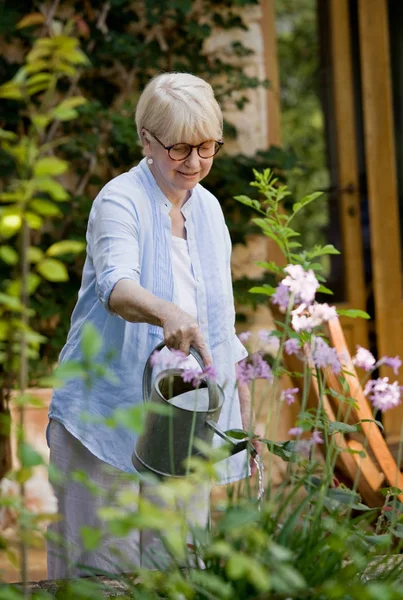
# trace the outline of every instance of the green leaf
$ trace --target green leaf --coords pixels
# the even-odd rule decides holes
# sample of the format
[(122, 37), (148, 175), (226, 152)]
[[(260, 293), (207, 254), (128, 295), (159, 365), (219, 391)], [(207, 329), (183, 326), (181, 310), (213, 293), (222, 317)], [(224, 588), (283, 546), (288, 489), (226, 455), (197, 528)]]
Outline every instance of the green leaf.
[(57, 181), (47, 177), (43, 178), (39, 178), (34, 181), (35, 185), (35, 188), (37, 191), (46, 192), (56, 201), (61, 202), (69, 200), (69, 195), (61, 184)]
[(42, 261), (38, 263), (36, 267), (38, 271), (46, 280), (54, 282), (68, 281), (68, 274), (66, 266), (60, 261), (55, 259), (47, 258)]
[(30, 202), (30, 208), (39, 214), (43, 216), (60, 216), (63, 214), (59, 207), (49, 200), (41, 199), (35, 199)]
[(307, 257), (311, 260), (314, 258), (325, 255), (339, 255), (340, 251), (335, 248), (332, 244), (328, 244), (324, 246), (319, 245), (315, 245), (315, 246), (311, 251), (307, 252)]
[(43, 219), (38, 215), (37, 214), (30, 211), (26, 211), (24, 215), (28, 225), (32, 229), (38, 230), (42, 227), (43, 223)]
[(54, 373), (56, 378), (59, 378), (63, 380), (67, 380), (78, 377), (82, 377), (85, 372), (80, 362), (76, 361), (67, 361), (57, 366)]
[(327, 496), (332, 499), (342, 504), (349, 505), (351, 506), (360, 503), (361, 499), (360, 495), (350, 490), (343, 488), (339, 487), (337, 488), (331, 488), (327, 490)]
[(19, 29), (35, 25), (43, 24), (46, 20), (46, 16), (41, 13), (37, 12), (26, 15), (17, 23), (16, 28)]
[(318, 289), (317, 292), (318, 293), (328, 294), (329, 295), (333, 295), (333, 291), (328, 288), (322, 284), (321, 284)]
[(21, 90), (19, 85), (13, 82), (8, 82), (0, 86), (0, 98), (8, 99), (21, 100), (24, 98)]
[[(380, 421), (373, 419), (361, 419), (360, 423), (365, 422), (371, 422), (376, 424), (382, 431), (384, 430), (384, 426), (383, 425)], [(400, 494), (400, 491), (399, 492)]]
[(28, 261), (31, 263), (36, 263), (42, 260), (44, 256), (43, 252), (39, 247), (35, 247), (31, 246), (30, 248), (29, 246), (27, 253)]
[(38, 129), (41, 130), (45, 129), (48, 125), (51, 119), (49, 115), (39, 114), (36, 114), (32, 115), (31, 120), (32, 124)]
[(5, 130), (1, 128), (0, 129), (0, 141), (1, 139), (5, 140), (12, 141), (16, 140), (18, 136), (14, 133), (15, 132)]
[(350, 318), (356, 318), (369, 319), (371, 318), (369, 314), (365, 311), (358, 309), (337, 309), (337, 312), (339, 316), (346, 316)]
[(1, 246), (0, 247), (0, 260), (10, 265), (14, 265), (18, 263), (18, 259), (19, 259), (17, 251), (12, 247), (7, 245), (3, 245)]
[(38, 408), (46, 408), (46, 404), (42, 398), (29, 393), (20, 394), (20, 393), (13, 396), (12, 401), (14, 405), (19, 407), (24, 406), (30, 406)]
[(26, 467), (28, 468), (38, 466), (44, 464), (44, 460), (40, 454), (29, 444), (25, 442), (21, 442), (18, 447), (18, 456), (21, 463), (22, 467)]
[(258, 210), (262, 207), (260, 207), (260, 202), (256, 200), (254, 200), (244, 195), (238, 195), (240, 196), (235, 196), (234, 199), (243, 204), (256, 209), (257, 210)]
[(68, 121), (77, 118), (78, 114), (76, 110), (67, 108), (60, 108), (60, 109), (52, 111), (52, 117), (60, 121)]
[(65, 121), (70, 120), (77, 117), (78, 115), (77, 111), (74, 109), (86, 103), (88, 101), (82, 96), (74, 96), (74, 97), (67, 99), (63, 101), (51, 111), (52, 117), (61, 121)]
[(62, 101), (56, 108), (57, 109), (62, 108), (60, 107), (72, 109), (70, 108), (76, 108), (82, 105), (87, 103), (87, 99), (85, 97), (81, 96), (74, 96), (72, 97)]
[(313, 193), (308, 195), (303, 198), (298, 202), (294, 204), (292, 208), (293, 212), (289, 219), (288, 218), (287, 225), (297, 213), (309, 204), (316, 200), (318, 198), (323, 195), (323, 192), (315, 192)]
[(263, 286), (255, 286), (250, 289), (249, 290), (250, 293), (261, 294), (268, 295), (266, 296), (271, 296), (275, 293), (276, 289), (268, 284), (264, 284)]
[(80, 528), (80, 532), (83, 543), (84, 548), (88, 551), (93, 551), (97, 549), (100, 545), (103, 537), (103, 533), (99, 528), (95, 528), (87, 526), (83, 526)]
[(360, 431), (361, 429), (359, 425), (352, 425), (342, 422), (335, 421), (331, 421), (329, 424), (329, 433), (333, 433), (337, 432), (344, 433), (352, 433)]
[(256, 265), (274, 273), (283, 273), (283, 269), (277, 265), (272, 261), (268, 262), (264, 261), (258, 261), (257, 260)]
[(71, 64), (76, 65), (83, 65), (87, 66), (91, 64), (87, 56), (80, 50), (77, 49), (73, 51), (67, 51), (65, 55), (65, 57)]
[[(27, 290), (29, 295), (32, 295), (36, 290), (42, 279), (35, 273), (29, 273), (27, 277)], [(7, 288), (8, 293), (14, 296), (19, 298), (21, 295), (21, 278), (16, 278), (11, 282)]]
[(34, 166), (34, 176), (40, 178), (38, 177), (51, 176), (57, 176), (62, 174), (66, 172), (68, 168), (69, 163), (56, 157), (45, 157), (38, 160)]
[(83, 355), (84, 359), (89, 361), (95, 357), (100, 351), (102, 347), (102, 339), (97, 329), (91, 322), (87, 322), (83, 328), (81, 340), (81, 348)]
[(233, 438), (234, 439), (239, 440), (247, 438), (249, 438), (249, 434), (247, 431), (240, 429), (231, 429), (231, 430), (224, 431), (226, 435)]
[(218, 600), (231, 600), (234, 596), (234, 591), (233, 587), (230, 583), (225, 581), (219, 576), (210, 571), (206, 572), (201, 570), (193, 569), (189, 569), (189, 575), (190, 581), (209, 593), (209, 597)]
[(72, 253), (73, 254), (78, 254), (85, 250), (86, 246), (85, 242), (74, 240), (64, 240), (51, 245), (47, 250), (46, 254), (53, 257)]
[(260, 441), (266, 445), (269, 451), (278, 456), (283, 460), (287, 462), (296, 462), (300, 459), (301, 453), (298, 446), (298, 442), (293, 440), (284, 442), (276, 442), (263, 438), (259, 438)]

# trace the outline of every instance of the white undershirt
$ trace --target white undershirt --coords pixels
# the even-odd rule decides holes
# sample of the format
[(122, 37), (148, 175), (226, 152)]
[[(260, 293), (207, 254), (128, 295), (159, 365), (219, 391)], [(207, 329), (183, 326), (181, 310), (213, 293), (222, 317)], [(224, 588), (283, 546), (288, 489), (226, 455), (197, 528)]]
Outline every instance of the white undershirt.
[(172, 266), (175, 290), (176, 294), (176, 301), (180, 308), (192, 316), (197, 320), (197, 306), (196, 283), (193, 273), (189, 252), (187, 240), (172, 235)]
[[(193, 273), (187, 240), (172, 235), (172, 266), (175, 294), (175, 303), (183, 310), (198, 320), (196, 282)], [(181, 365), (185, 368), (193, 368), (200, 367), (193, 356), (189, 356), (186, 362)], [(162, 349), (164, 355), (169, 352), (167, 348)]]

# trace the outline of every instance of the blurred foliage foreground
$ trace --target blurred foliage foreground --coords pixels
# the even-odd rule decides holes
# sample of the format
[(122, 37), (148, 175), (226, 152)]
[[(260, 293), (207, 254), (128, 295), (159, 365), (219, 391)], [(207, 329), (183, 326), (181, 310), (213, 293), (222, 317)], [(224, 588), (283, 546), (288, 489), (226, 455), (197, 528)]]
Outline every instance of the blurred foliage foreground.
[[(264, 410), (267, 430), (276, 430), (282, 403), (275, 403), (284, 369), (284, 353), (300, 353), (304, 366), (301, 375), (301, 409), (289, 440), (279, 443), (261, 436), (266, 474), (266, 491), (260, 503), (256, 498), (256, 482), (248, 479), (234, 486), (214, 508), (214, 525), (208, 530), (189, 526), (179, 506), (184, 504), (198, 482), (214, 480), (214, 465), (226, 451), (202, 448), (209, 460), (189, 457), (189, 477), (154, 483), (165, 503), (163, 508), (141, 501), (131, 494), (118, 494), (101, 513), (102, 529), (86, 527), (81, 530), (83, 549), (89, 553), (102, 545), (106, 535), (125, 536), (134, 530), (151, 528), (160, 533), (165, 556), (169, 558), (163, 571), (156, 570), (132, 569), (129, 556), (119, 558), (122, 571), (131, 570), (131, 575), (120, 575), (123, 598), (153, 599), (392, 600), (402, 599), (401, 555), (403, 532), (402, 489), (385, 488), (383, 507), (371, 508), (362, 503), (354, 482), (351, 489), (338, 483), (334, 475), (340, 452), (335, 435), (360, 431), (360, 423), (329, 422), (322, 403), (329, 391), (326, 370), (331, 367), (343, 385), (343, 364), (323, 336), (322, 322), (335, 317), (335, 308), (314, 302), (316, 290), (326, 293), (319, 258), (337, 252), (331, 245), (304, 251), (293, 228), (293, 219), (319, 196), (314, 193), (293, 204), (289, 216), (282, 209), (289, 192), (267, 168), (262, 174), (255, 170), (254, 197), (238, 196), (239, 206), (258, 215), (252, 225), (278, 243), (289, 264), (286, 271), (270, 262), (260, 265), (283, 282), (276, 288), (263, 283), (253, 290), (281, 306), (285, 313), (270, 336), (278, 341), (271, 365), (263, 366), (263, 351), (255, 353), (239, 367), (238, 378), (251, 383), (260, 376), (268, 381), (265, 389), (252, 399), (257, 417)], [(100, 112), (78, 91), (78, 81), (90, 64), (74, 33), (78, 27), (87, 35), (85, 20), (46, 21), (40, 13), (24, 17), (19, 24), (21, 31), (36, 25), (44, 29), (9, 82), (0, 86), (0, 97), (21, 108), (15, 112), (14, 126), (8, 122), (0, 131), (1, 149), (9, 171), (0, 194), (0, 257), (10, 270), (0, 294), (0, 330), (2, 375), (1, 420), (3, 473), (8, 468), (6, 450), (9, 431), (8, 390), (16, 386), (21, 390), (13, 399), (19, 411), (17, 434), (19, 464), (3, 478), (0, 500), (0, 518), (11, 511), (16, 527), (12, 538), (1, 532), (1, 551), (21, 569), (21, 587), (0, 586), (0, 599), (28, 598), (27, 573), (28, 547), (43, 540), (45, 523), (58, 517), (40, 510), (29, 510), (25, 487), (44, 460), (24, 439), (24, 407), (39, 401), (27, 393), (29, 362), (37, 359), (43, 338), (43, 317), (56, 316), (55, 303), (44, 316), (56, 283), (65, 281), (78, 265), (75, 258), (85, 246), (71, 225), (84, 227), (83, 205), (88, 207), (87, 185), (105, 163), (98, 163), (100, 149), (110, 147), (102, 140), (112, 132), (101, 132), (94, 126), (94, 113), (102, 127), (119, 116)], [(97, 362), (101, 340), (89, 325), (82, 339), (83, 362), (57, 371), (51, 383), (60, 384), (69, 376), (84, 377), (90, 386), (93, 377), (108, 376), (108, 367)], [(105, 591), (102, 583), (84, 579), (64, 583), (57, 592), (57, 598), (101, 598)], [(145, 414), (140, 405), (124, 415), (118, 410), (106, 420), (111, 428), (124, 425), (139, 433)], [(104, 40), (101, 21), (106, 10), (120, 6), (124, 14), (129, 4), (124, 1), (105, 3), (90, 43), (118, 45), (116, 39)], [(74, 194), (70, 195), (64, 182), (69, 164), (80, 159), (82, 165), (73, 181)], [(316, 379), (319, 392), (319, 406), (309, 409), (306, 405), (310, 378)], [(271, 484), (275, 459), (286, 463), (285, 478), (276, 488)], [(401, 401), (396, 385), (383, 383), (382, 392), (389, 403)], [(147, 3), (144, 18), (158, 20), (165, 3)], [(191, 28), (189, 4), (180, 2), (174, 10), (183, 16), (182, 26)], [(367, 391), (376, 409), (383, 398), (375, 380)], [(98, 491), (84, 472), (75, 473), (74, 478), (97, 495)], [(32, 598), (51, 598), (51, 592), (33, 589)], [(294, 402), (295, 388), (282, 395), (282, 402)], [(76, 146), (89, 143), (78, 123), (92, 136), (92, 148)], [(233, 436), (253, 438), (253, 431), (232, 432)], [(347, 413), (355, 399), (343, 396)], [(203, 31), (194, 25), (196, 38), (201, 40)], [(169, 68), (179, 68), (171, 55)], [(61, 232), (53, 225), (60, 216)], [(149, 48), (155, 38), (149, 38), (143, 47)], [(68, 295), (66, 284), (58, 294)], [(228, 66), (228, 83), (234, 74)], [(135, 64), (133, 54), (126, 61)], [(366, 316), (353, 311), (350, 316)], [(134, 141), (125, 148), (136, 148)]]

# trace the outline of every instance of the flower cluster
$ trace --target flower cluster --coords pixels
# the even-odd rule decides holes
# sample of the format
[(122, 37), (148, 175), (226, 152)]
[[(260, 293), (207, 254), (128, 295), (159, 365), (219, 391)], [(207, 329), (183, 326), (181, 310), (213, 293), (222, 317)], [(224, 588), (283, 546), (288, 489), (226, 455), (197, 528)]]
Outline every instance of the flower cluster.
[(245, 332), (241, 332), (238, 336), (239, 340), (244, 344), (247, 343), (252, 334), (252, 332), (251, 331), (247, 331)]
[(401, 401), (401, 389), (397, 381), (392, 384), (389, 383), (389, 378), (387, 377), (386, 377), (368, 381), (364, 389), (364, 393), (371, 402), (374, 408), (383, 412), (384, 412), (399, 405)]
[(236, 364), (236, 376), (238, 381), (243, 384), (248, 385), (252, 381), (259, 378), (263, 379), (272, 380), (273, 376), (269, 365), (262, 357), (260, 353), (256, 352)]
[(258, 336), (259, 340), (264, 346), (266, 351), (270, 353), (275, 355), (279, 351), (280, 345), (280, 340), (278, 336), (273, 334), (273, 330), (267, 330), (263, 329), (258, 331)]
[[(308, 439), (297, 440), (294, 447), (295, 451), (309, 459), (310, 450), (316, 445), (323, 444), (324, 442), (321, 432), (314, 430), (310, 438)], [(288, 434), (294, 437), (298, 437), (298, 438), (302, 435), (303, 431), (302, 427), (297, 426), (292, 428), (288, 432)]]
[(281, 400), (286, 402), (289, 405), (293, 404), (296, 400), (295, 396), (299, 391), (299, 387), (294, 387), (296, 388), (288, 388), (284, 390), (283, 391), (280, 398)]
[(208, 366), (201, 371), (197, 368), (185, 368), (182, 377), (184, 382), (188, 382), (192, 383), (194, 387), (198, 387), (202, 381), (207, 379), (215, 381), (217, 377), (217, 373), (213, 366)]
[(295, 301), (297, 303), (311, 304), (315, 297), (316, 292), (319, 287), (319, 283), (316, 278), (314, 273), (311, 269), (306, 272), (301, 265), (289, 265), (283, 269), (288, 274), (281, 283), (284, 286), (288, 288), (290, 293), (294, 295)]
[(352, 361), (355, 366), (364, 370), (368, 372), (373, 370), (377, 368), (382, 365), (392, 368), (395, 375), (398, 375), (399, 370), (402, 365), (402, 362), (399, 356), (391, 357), (383, 356), (377, 363), (375, 358), (372, 353), (368, 350), (358, 345), (357, 346), (357, 350), (355, 355)]
[(204, 380), (208, 379), (212, 380), (216, 380), (217, 374), (213, 366), (206, 367), (202, 370), (197, 367), (193, 368), (188, 366), (189, 357), (181, 351), (172, 349), (168, 352), (160, 351), (156, 351), (152, 354), (150, 359), (152, 367), (157, 367), (161, 370), (172, 369), (182, 369), (182, 377), (185, 382), (191, 382), (196, 387)]
[(312, 336), (311, 349), (312, 360), (315, 366), (319, 369), (329, 367), (335, 374), (339, 374), (342, 370), (342, 365), (336, 349), (330, 347), (322, 337)]
[(292, 311), (292, 327), (296, 332), (305, 331), (311, 332), (313, 328), (320, 326), (324, 323), (336, 318), (337, 318), (336, 308), (330, 306), (326, 303), (321, 304), (316, 302), (309, 306), (302, 304), (296, 309)]
[(301, 346), (299, 340), (295, 338), (290, 338), (284, 343), (284, 348), (285, 352), (289, 355), (298, 354), (301, 348)]
[(154, 351), (150, 358), (150, 362), (152, 367), (157, 367), (162, 370), (182, 367), (184, 362), (188, 359), (185, 353), (179, 350), (172, 349), (168, 352), (158, 351)]
[(352, 361), (354, 365), (366, 371), (370, 371), (375, 368), (376, 362), (375, 358), (370, 351), (360, 346), (357, 346), (357, 351), (355, 356), (354, 356)]
[(290, 298), (289, 288), (281, 283), (280, 283), (277, 288), (271, 299), (272, 303), (279, 306), (280, 312), (285, 312), (287, 309), (289, 304)]

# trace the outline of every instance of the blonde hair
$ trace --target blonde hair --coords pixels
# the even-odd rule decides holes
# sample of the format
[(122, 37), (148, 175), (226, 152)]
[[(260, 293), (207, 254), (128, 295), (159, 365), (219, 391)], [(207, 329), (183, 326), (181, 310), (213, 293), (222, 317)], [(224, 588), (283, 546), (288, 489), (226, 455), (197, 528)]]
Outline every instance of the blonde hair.
[(141, 132), (143, 127), (156, 135), (166, 146), (180, 142), (196, 143), (213, 139), (218, 140), (222, 138), (223, 119), (221, 109), (214, 95), (212, 87), (204, 80), (191, 74), (174, 72), (160, 74), (151, 79), (141, 94), (136, 109), (136, 124), (139, 137), (142, 141)]

